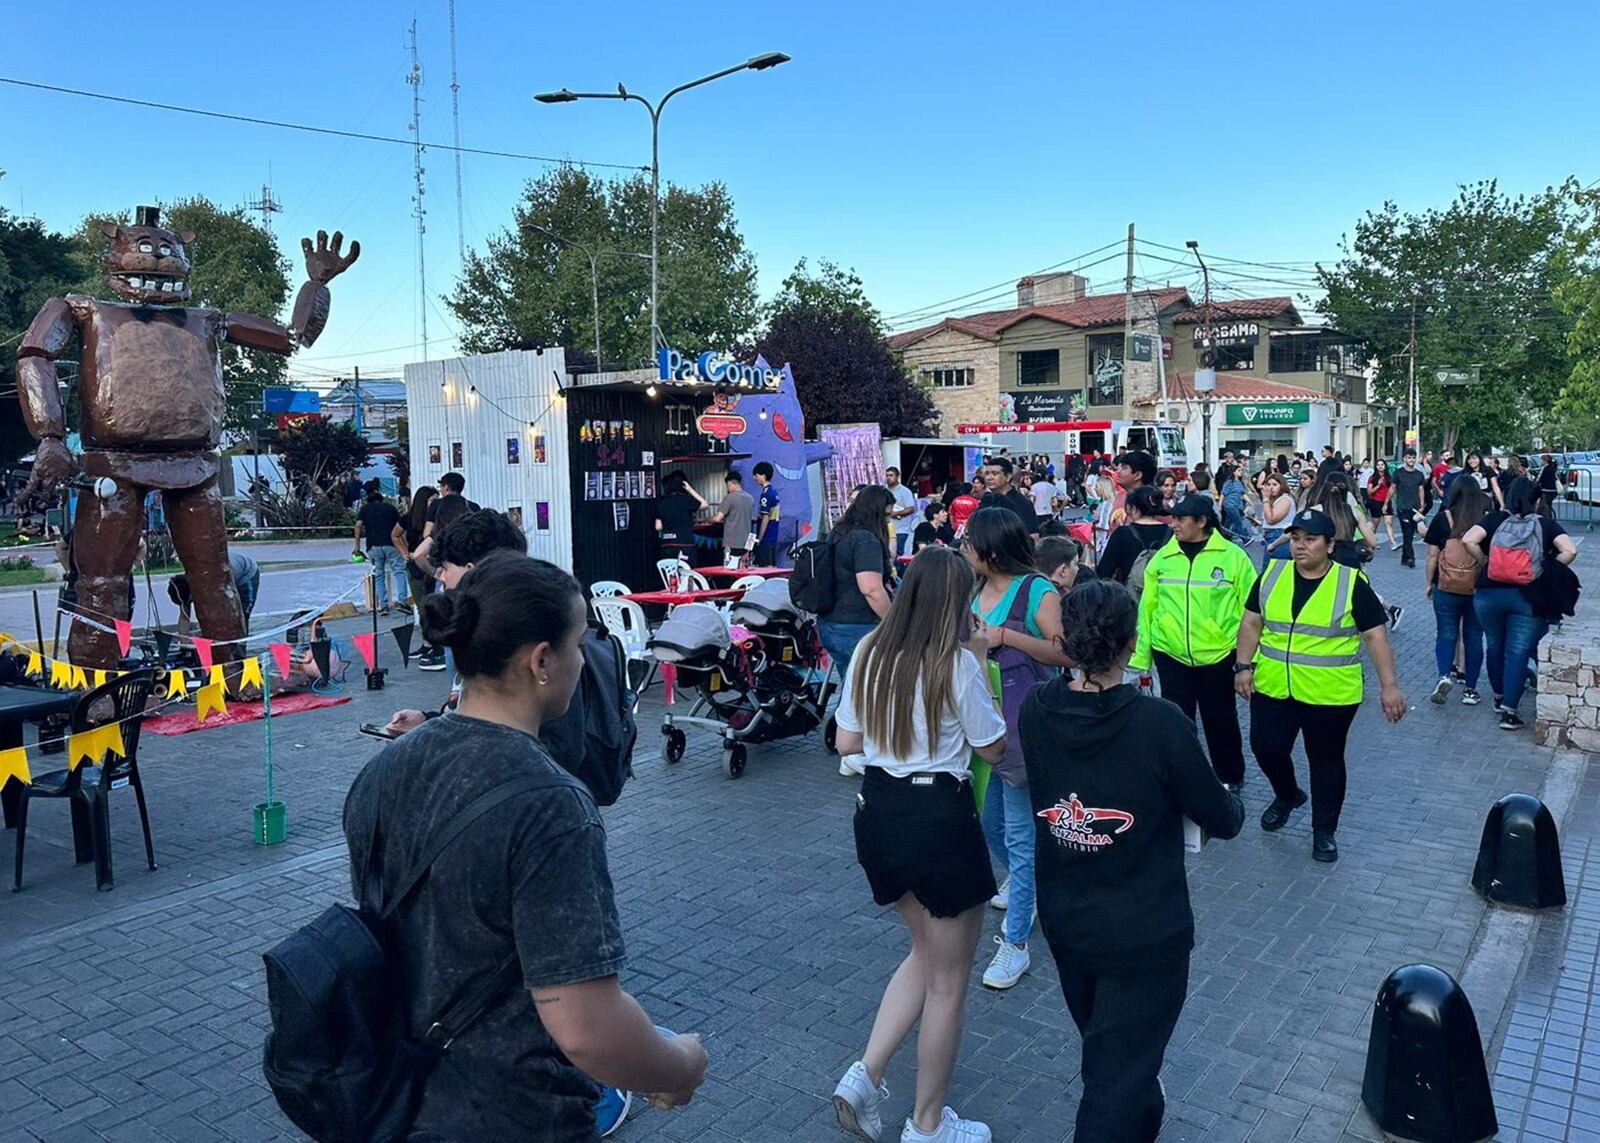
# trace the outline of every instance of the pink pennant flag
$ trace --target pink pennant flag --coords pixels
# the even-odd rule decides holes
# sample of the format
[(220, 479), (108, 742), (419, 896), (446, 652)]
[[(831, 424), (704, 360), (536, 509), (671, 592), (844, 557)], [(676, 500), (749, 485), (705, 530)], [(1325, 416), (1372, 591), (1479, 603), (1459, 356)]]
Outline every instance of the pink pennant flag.
[(120, 653), (125, 656), (129, 653), (131, 645), (132, 625), (130, 621), (118, 619), (114, 621)]
[(276, 666), (281, 677), (287, 678), (290, 672), (293, 648), (287, 643), (275, 642), (268, 645)]
[(369, 671), (375, 668), (375, 633), (368, 632), (351, 636), (351, 641), (355, 646), (366, 663)]
[(212, 640), (203, 638), (195, 637), (192, 640), (202, 668), (208, 673), (213, 665)]
[(663, 663), (660, 668), (660, 672), (663, 683), (665, 701), (668, 706), (675, 704), (675, 689), (677, 678), (677, 668), (675, 664)]

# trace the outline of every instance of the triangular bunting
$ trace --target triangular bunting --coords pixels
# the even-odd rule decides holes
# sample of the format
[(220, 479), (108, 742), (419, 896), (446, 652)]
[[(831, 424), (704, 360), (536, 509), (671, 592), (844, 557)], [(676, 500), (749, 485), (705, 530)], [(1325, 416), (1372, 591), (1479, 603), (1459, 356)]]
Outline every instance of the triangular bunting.
[(196, 707), (197, 721), (203, 723), (209, 714), (226, 714), (227, 708), (224, 696), (224, 685), (220, 683), (200, 687), (196, 692)]
[(70, 689), (79, 690), (88, 690), (89, 683), (85, 669), (81, 666), (73, 665), (71, 669), (71, 679), (69, 685)]
[(25, 674), (31, 677), (39, 677), (43, 672), (43, 657), (39, 651), (30, 652), (25, 671)]
[(368, 632), (354, 635), (350, 637), (352, 643), (365, 661), (369, 671), (375, 668), (375, 633)]
[(125, 656), (129, 653), (131, 647), (132, 625), (130, 621), (118, 619), (114, 621), (120, 653)]
[(208, 685), (213, 686), (225, 686), (226, 682), (224, 665), (217, 664), (210, 667)]
[(13, 778), (25, 783), (31, 782), (31, 774), (28, 766), (27, 751), (23, 746), (0, 751), (0, 787)]
[(270, 643), (269, 648), (280, 677), (287, 678), (290, 672), (293, 649), (288, 643)]
[(166, 697), (169, 700), (188, 697), (188, 685), (186, 676), (184, 671), (174, 669), (167, 672), (169, 687)]
[(70, 689), (72, 678), (72, 669), (71, 664), (57, 659), (50, 659), (50, 686), (59, 689)]
[(262, 665), (259, 657), (250, 657), (243, 661), (239, 684), (241, 690), (246, 687), (253, 686), (265, 690), (265, 685), (262, 670)]
[(68, 769), (75, 769), (84, 761), (97, 766), (108, 753), (121, 757), (127, 756), (119, 722), (71, 734), (68, 743)]
[(213, 665), (212, 640), (195, 637), (192, 641), (203, 670), (210, 671)]
[(415, 623), (408, 623), (394, 627), (391, 632), (396, 642), (403, 659), (405, 666), (409, 666), (410, 649), (415, 628)]
[(93, 671), (93, 684), (95, 688), (105, 686), (108, 680), (108, 672), (99, 668)]
[(19, 642), (15, 637), (7, 633), (0, 633), (0, 648), (10, 644)]
[(320, 679), (327, 682), (331, 673), (332, 641), (326, 637), (313, 641), (310, 645), (314, 661), (320, 673)]

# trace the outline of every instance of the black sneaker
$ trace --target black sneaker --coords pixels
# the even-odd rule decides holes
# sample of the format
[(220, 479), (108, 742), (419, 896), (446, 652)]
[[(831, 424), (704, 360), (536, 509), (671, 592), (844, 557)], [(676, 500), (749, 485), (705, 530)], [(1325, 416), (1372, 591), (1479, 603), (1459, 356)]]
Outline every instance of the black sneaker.
[(1225, 789), (1234, 794), (1239, 794), (1242, 792), (1243, 782), (1224, 782), (1222, 784)]
[(1313, 830), (1312, 860), (1327, 863), (1337, 862), (1339, 855), (1334, 832), (1330, 830)]
[(445, 657), (442, 649), (431, 649), (419, 656), (417, 662), (420, 669), (430, 671), (443, 671), (446, 667)]
[(1503, 730), (1514, 731), (1525, 728), (1526, 723), (1515, 711), (1503, 710), (1498, 727)]
[(1396, 630), (1400, 624), (1404, 609), (1400, 605), (1392, 604), (1387, 607), (1388, 625), (1391, 631)]
[(1260, 823), (1263, 830), (1269, 832), (1281, 829), (1288, 821), (1294, 809), (1304, 805), (1309, 798), (1304, 790), (1297, 790), (1293, 800), (1287, 802), (1280, 798), (1275, 797), (1261, 815)]
[(1466, 680), (1464, 673), (1458, 670), (1452, 669), (1449, 673), (1450, 680), (1455, 683), (1465, 684)]

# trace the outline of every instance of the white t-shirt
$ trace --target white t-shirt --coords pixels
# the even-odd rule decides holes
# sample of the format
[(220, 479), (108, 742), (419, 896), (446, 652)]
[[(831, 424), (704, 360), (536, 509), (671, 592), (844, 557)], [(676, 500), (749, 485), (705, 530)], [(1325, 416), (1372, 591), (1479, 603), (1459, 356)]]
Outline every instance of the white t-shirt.
[[(973, 748), (991, 745), (1005, 736), (1007, 728), (991, 693), (986, 669), (968, 650), (958, 650), (952, 688), (954, 705), (941, 713), (937, 746), (930, 751), (922, 685), (896, 691), (899, 697), (913, 701), (914, 757), (896, 759), (868, 735), (863, 745), (864, 765), (880, 767), (894, 777), (903, 778), (915, 774), (945, 772), (964, 778), (970, 777), (969, 762)], [(853, 701), (854, 674), (865, 657), (858, 653), (852, 657), (835, 717), (838, 728), (854, 733), (863, 732)]]
[(895, 535), (910, 535), (921, 520), (921, 513), (917, 511), (919, 501), (911, 489), (902, 482), (890, 490), (894, 498), (896, 509), (912, 509), (911, 514), (893, 520)]
[(1055, 486), (1050, 481), (1041, 479), (1034, 482), (1031, 491), (1036, 514), (1042, 516), (1050, 515), (1053, 510), (1052, 501), (1057, 493)]

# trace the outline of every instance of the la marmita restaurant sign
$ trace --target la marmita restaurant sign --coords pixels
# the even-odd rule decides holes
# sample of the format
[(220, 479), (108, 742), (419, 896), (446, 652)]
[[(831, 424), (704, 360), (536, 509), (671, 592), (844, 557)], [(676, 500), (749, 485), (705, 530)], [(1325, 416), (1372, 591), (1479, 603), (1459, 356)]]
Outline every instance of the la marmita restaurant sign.
[(1225, 424), (1232, 426), (1269, 426), (1305, 424), (1309, 421), (1309, 402), (1273, 402), (1269, 403), (1228, 403), (1225, 407)]

